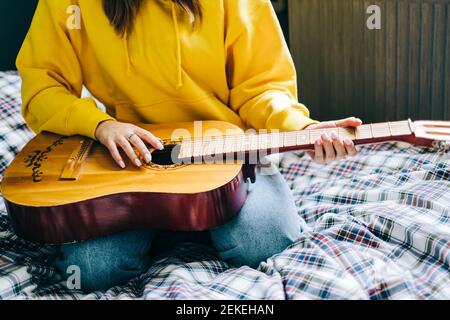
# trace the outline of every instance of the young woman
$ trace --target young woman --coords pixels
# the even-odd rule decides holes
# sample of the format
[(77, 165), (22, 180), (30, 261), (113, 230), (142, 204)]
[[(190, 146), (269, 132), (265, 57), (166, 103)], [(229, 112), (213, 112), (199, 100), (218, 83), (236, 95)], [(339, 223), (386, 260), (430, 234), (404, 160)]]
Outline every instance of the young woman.
[[(35, 132), (48, 131), (64, 135), (80, 134), (97, 140), (107, 147), (119, 167), (126, 167), (125, 154), (135, 166), (142, 166), (134, 151), (133, 146), (150, 162), (151, 158), (145, 143), (161, 149), (159, 140), (152, 134), (130, 123), (160, 123), (202, 120), (221, 120), (233, 123), (243, 128), (293, 130), (316, 127), (357, 126), (362, 122), (354, 118), (322, 123), (311, 120), (307, 108), (297, 101), (295, 69), (270, 0), (40, 0), (29, 32), (17, 60), (17, 65), (23, 80), (23, 115)], [(240, 214), (226, 225), (210, 230), (211, 239), (221, 258), (234, 264), (255, 267), (262, 261), (283, 250), (300, 236), (302, 232), (293, 198), (281, 175), (277, 173), (269, 176), (259, 175)], [(81, 243), (62, 246), (62, 258), (56, 263), (64, 275), (69, 265), (77, 265), (81, 270), (82, 289), (86, 291), (105, 289), (143, 273), (149, 266), (148, 251), (159, 230), (139, 230), (126, 232)], [(325, 134), (317, 140), (313, 156), (318, 162), (328, 162), (356, 153), (353, 143)], [(106, 106), (107, 114), (98, 109), (93, 98), (79, 98), (83, 85)]]

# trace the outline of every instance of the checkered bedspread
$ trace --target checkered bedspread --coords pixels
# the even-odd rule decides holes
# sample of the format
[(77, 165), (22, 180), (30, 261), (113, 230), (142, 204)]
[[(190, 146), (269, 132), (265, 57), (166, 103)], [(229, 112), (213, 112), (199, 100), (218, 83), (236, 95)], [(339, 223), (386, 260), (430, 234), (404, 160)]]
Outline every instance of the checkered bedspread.
[[(261, 264), (257, 270), (245, 267), (237, 268), (219, 260), (211, 245), (189, 241), (161, 243), (154, 254), (152, 267), (144, 274), (121, 287), (112, 288), (106, 292), (96, 292), (88, 295), (66, 289), (52, 262), (59, 251), (55, 247), (42, 246), (19, 239), (11, 229), (0, 197), (0, 299), (19, 298), (71, 299), (76, 298), (101, 299), (133, 298), (142, 299), (450, 299), (450, 158), (435, 151), (399, 144), (389, 143), (375, 146), (362, 147), (357, 157), (325, 166), (315, 164), (301, 153), (285, 155), (278, 166), (296, 195), (299, 217), (307, 226), (301, 237), (290, 247)], [(19, 79), (15, 73), (0, 74), (0, 175), (13, 156), (32, 135), (20, 115)]]

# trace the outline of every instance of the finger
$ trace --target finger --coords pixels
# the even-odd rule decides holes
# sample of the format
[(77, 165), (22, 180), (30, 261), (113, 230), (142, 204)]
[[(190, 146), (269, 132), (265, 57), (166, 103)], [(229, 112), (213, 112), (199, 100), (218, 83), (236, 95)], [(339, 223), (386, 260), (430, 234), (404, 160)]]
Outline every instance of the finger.
[(152, 159), (151, 155), (148, 149), (144, 143), (141, 139), (137, 134), (135, 134), (131, 136), (129, 140), (135, 147), (138, 151), (141, 156), (145, 159), (146, 163), (149, 163)]
[(315, 147), (314, 156), (315, 161), (319, 163), (323, 163), (325, 161), (324, 154), (322, 138), (321, 140), (320, 138), (316, 140), (314, 147)]
[(331, 137), (333, 141), (333, 146), (335, 150), (336, 154), (336, 160), (340, 160), (345, 158), (347, 154), (347, 152), (343, 141), (339, 139), (338, 135), (334, 132), (332, 132)]
[(357, 152), (356, 148), (352, 140), (348, 138), (347, 138), (345, 139), (344, 140), (344, 144), (348, 155), (350, 156), (354, 156), (358, 153)]
[(104, 145), (108, 148), (108, 149), (112, 157), (117, 164), (123, 169), (125, 168), (125, 164), (119, 152), (115, 142), (112, 140), (111, 140)]
[(325, 160), (326, 162), (330, 162), (334, 161), (336, 157), (336, 153), (334, 149), (332, 139), (330, 138), (326, 132), (324, 133), (323, 133), (321, 137), (323, 142), (323, 147), (325, 151)]
[(356, 127), (362, 125), (362, 120), (359, 119), (354, 117), (350, 117), (345, 119), (339, 120), (335, 122), (337, 127)]
[(151, 133), (148, 131), (141, 128), (137, 128), (136, 130), (136, 134), (143, 140), (148, 143), (153, 147), (157, 149), (162, 150), (164, 149), (164, 147), (160, 139), (156, 137)]
[(127, 155), (133, 164), (138, 167), (141, 167), (142, 165), (141, 161), (138, 158), (136, 154), (131, 146), (129, 142), (126, 138), (122, 137), (120, 138), (119, 138), (117, 142)]

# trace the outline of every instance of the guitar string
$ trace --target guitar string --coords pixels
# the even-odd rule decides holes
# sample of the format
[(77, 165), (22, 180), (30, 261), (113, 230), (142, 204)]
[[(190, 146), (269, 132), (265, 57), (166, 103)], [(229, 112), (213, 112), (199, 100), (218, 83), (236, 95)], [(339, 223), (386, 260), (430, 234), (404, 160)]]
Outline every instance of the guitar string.
[[(165, 142), (180, 143), (185, 143), (183, 142), (191, 143), (195, 150), (195, 145), (202, 144), (209, 142), (221, 142), (225, 144), (227, 142), (233, 143), (232, 147), (236, 147), (235, 143), (238, 142), (238, 138), (244, 139), (248, 137), (259, 137), (265, 135), (270, 136), (274, 136), (278, 135), (284, 139), (289, 138), (293, 138), (298, 139), (298, 135), (301, 134), (307, 135), (312, 132), (322, 133), (330, 129), (341, 129), (339, 128), (326, 128), (322, 129), (315, 129), (300, 131), (290, 131), (278, 133), (264, 133), (252, 135), (238, 134), (218, 136), (211, 136), (200, 138), (178, 140), (170, 139), (160, 139)], [(232, 151), (230, 150), (223, 150), (218, 154), (233, 153), (237, 153), (249, 151), (256, 151), (258, 150), (244, 149)], [(361, 129), (371, 129), (370, 135), (374, 137), (372, 124), (368, 124), (358, 127)], [(400, 123), (393, 123), (399, 129), (404, 129), (406, 122), (407, 121)], [(171, 153), (171, 149), (167, 150), (162, 150), (157, 152), (164, 154)], [(199, 156), (207, 154), (217, 154), (215, 153), (207, 153), (200, 149), (201, 153)], [(389, 127), (389, 136), (392, 136), (391, 130), (392, 130), (391, 126), (387, 123)], [(270, 149), (275, 147), (267, 146), (259, 149)], [(294, 135), (296, 137), (287, 137), (288, 134)], [(273, 142), (273, 140), (267, 141), (266, 139), (265, 143)], [(412, 130), (408, 130), (410, 135)], [(307, 145), (305, 144), (296, 144), (297, 145)], [(257, 139), (256, 143), (260, 142)], [(193, 152), (194, 150), (188, 150)], [(283, 141), (279, 141), (280, 143)]]
[[(176, 143), (191, 142), (195, 143), (200, 142), (206, 142), (215, 140), (220, 141), (226, 141), (231, 138), (237, 138), (258, 137), (265, 135), (270, 136), (274, 136), (278, 135), (281, 137), (286, 138), (286, 136), (290, 134), (295, 136), (302, 135), (307, 135), (311, 132), (316, 132), (316, 134), (322, 133), (328, 130), (337, 128), (328, 128), (326, 129), (316, 129), (308, 130), (290, 131), (278, 133), (269, 133), (271, 132), (266, 133), (252, 134), (237, 134), (223, 135), (211, 136), (196, 138), (188, 138), (179, 140), (177, 139), (161, 139), (161, 141), (166, 142), (172, 142)], [(368, 127), (363, 129), (370, 129), (369, 125), (365, 125)], [(409, 134), (412, 134), (411, 130), (409, 130)], [(397, 127), (401, 129), (401, 126)], [(393, 136), (390, 133), (389, 136)]]
[[(210, 136), (198, 138), (188, 138), (180, 140), (174, 139), (161, 139), (161, 141), (168, 142), (175, 142), (179, 143), (195, 141), (194, 142), (201, 142), (210, 141), (215, 139), (219, 140), (219, 138), (238, 137), (251, 137), (267, 135), (283, 135), (285, 136), (289, 134), (295, 134), (296, 136), (300, 134), (307, 134), (313, 132), (322, 133), (334, 129), (342, 129), (340, 128), (326, 128), (322, 129), (317, 129), (303, 130), (280, 132), (276, 132), (272, 133), (268, 132), (267, 133), (247, 134), (234, 134), (224, 135)], [(370, 130), (372, 124), (366, 124), (354, 129), (366, 129)], [(401, 130), (407, 122), (405, 121), (401, 123), (392, 123), (395, 125)], [(412, 133), (410, 129), (408, 129), (410, 135)]]

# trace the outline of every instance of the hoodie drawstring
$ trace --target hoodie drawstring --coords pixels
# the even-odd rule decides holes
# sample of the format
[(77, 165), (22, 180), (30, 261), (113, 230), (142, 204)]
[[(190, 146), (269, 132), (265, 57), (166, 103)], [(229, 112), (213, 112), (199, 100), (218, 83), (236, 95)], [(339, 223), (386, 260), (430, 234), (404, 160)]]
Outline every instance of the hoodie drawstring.
[(171, 1), (172, 5), (172, 17), (175, 30), (176, 41), (177, 49), (176, 47), (177, 63), (177, 82), (176, 89), (180, 89), (183, 85), (182, 72), (182, 66), (181, 47), (181, 43), (179, 26), (177, 16), (176, 9), (174, 1)]
[(126, 31), (123, 37), (123, 43), (125, 54), (126, 63), (127, 73), (128, 75), (131, 71), (131, 64), (129, 51), (128, 44), (128, 34)]

